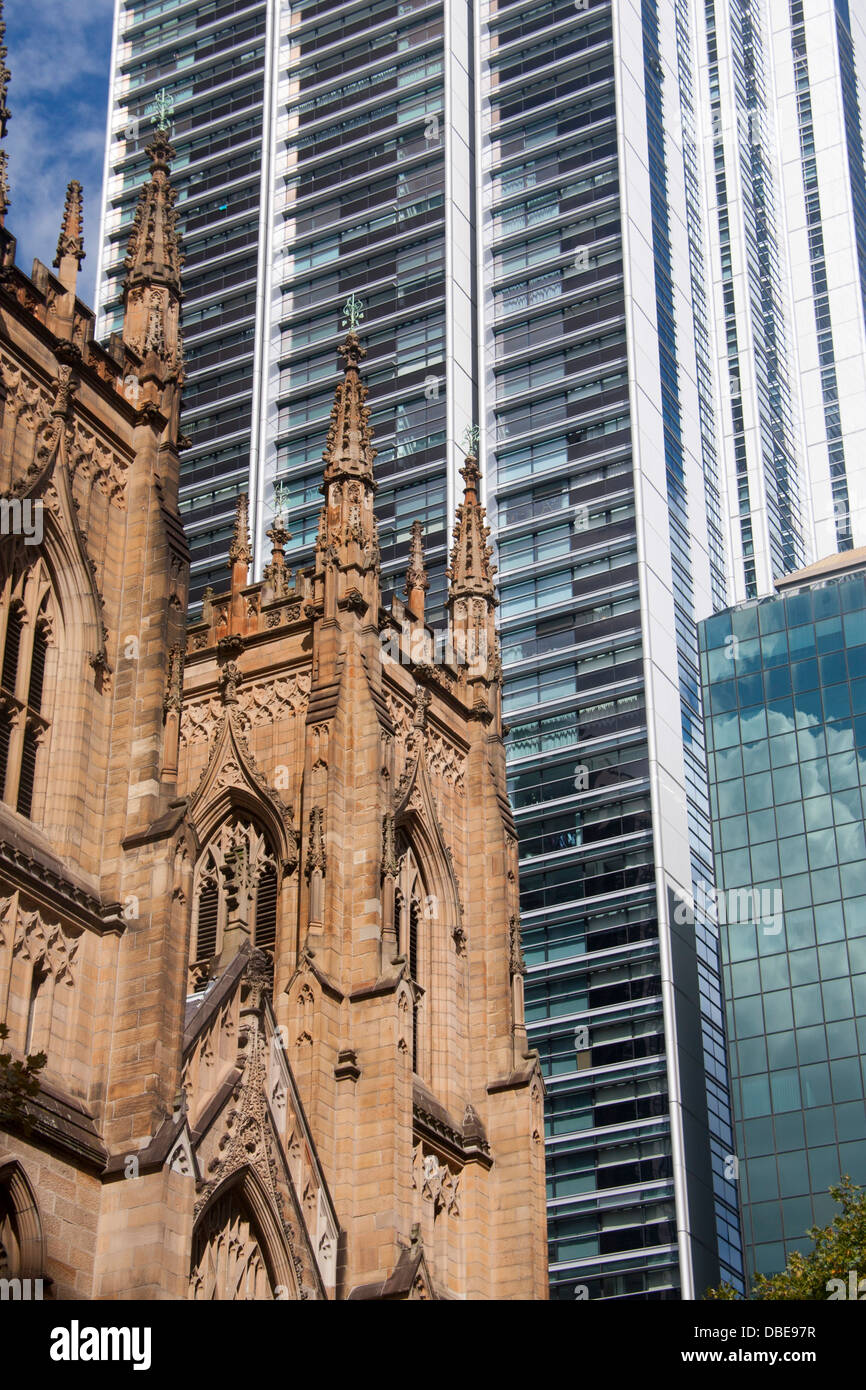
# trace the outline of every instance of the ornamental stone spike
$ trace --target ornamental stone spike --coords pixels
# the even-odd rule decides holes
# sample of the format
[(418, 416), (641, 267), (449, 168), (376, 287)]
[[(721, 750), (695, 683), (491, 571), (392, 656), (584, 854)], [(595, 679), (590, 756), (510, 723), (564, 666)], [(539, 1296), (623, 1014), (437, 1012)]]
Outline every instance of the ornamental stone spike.
[(425, 610), (425, 594), (430, 586), (425, 566), (423, 542), (423, 523), (417, 519), (412, 522), (409, 561), (407, 570), (404, 591), (407, 597), (407, 605), (411, 614), (420, 622), (424, 622)]
[(59, 273), (59, 278), (69, 294), (74, 294), (76, 290), (78, 273), (85, 255), (83, 240), (83, 194), (81, 182), (72, 179), (67, 188), (62, 222), (54, 264)]

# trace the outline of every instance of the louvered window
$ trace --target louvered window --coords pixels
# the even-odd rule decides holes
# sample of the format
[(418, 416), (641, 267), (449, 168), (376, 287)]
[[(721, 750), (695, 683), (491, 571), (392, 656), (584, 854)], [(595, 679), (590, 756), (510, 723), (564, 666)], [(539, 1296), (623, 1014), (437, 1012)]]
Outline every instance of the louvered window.
[(38, 747), (36, 735), (32, 730), (27, 729), (24, 734), (16, 809), (23, 816), (30, 818), (32, 807)]
[(3, 656), (1, 684), (3, 689), (15, 694), (22, 629), (22, 619), (20, 609), (16, 606), (11, 609), (8, 617), (5, 646)]
[(215, 882), (208, 882), (203, 885), (199, 895), (197, 940), (195, 956), (195, 960), (206, 960), (216, 954), (219, 901), (219, 892)]
[(47, 639), (43, 628), (40, 624), (35, 634), (30, 676), (28, 704), (33, 711), (41, 714), (47, 653)]
[(277, 897), (277, 879), (275, 870), (270, 866), (266, 866), (262, 872), (258, 885), (255, 930), (255, 945), (262, 950), (273, 951), (276, 941)]
[(2, 797), (5, 786), (9, 757), (9, 749), (11, 734), (11, 726), (6, 716), (0, 716), (0, 799)]

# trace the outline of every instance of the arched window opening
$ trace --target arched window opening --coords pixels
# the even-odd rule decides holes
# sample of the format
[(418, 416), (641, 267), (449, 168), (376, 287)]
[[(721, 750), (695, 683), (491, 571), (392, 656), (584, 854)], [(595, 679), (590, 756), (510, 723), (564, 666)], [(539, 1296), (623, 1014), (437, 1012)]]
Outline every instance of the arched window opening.
[(7, 573), (0, 598), (0, 605), (7, 610), (0, 668), (0, 797), (28, 819), (33, 817), (38, 788), (44, 784), (45, 774), (40, 768), (40, 752), (51, 724), (46, 716), (49, 652), (55, 627), (55, 606), (51, 582), (44, 562), (40, 558), (34, 565)]
[(276, 945), (279, 878), (276, 859), (262, 833), (252, 822), (234, 818), (221, 826), (206, 849), (196, 871), (190, 965), (191, 992), (199, 992), (214, 975), (223, 955), (232, 956), (246, 939), (272, 956)]
[(44, 1280), (44, 1253), (42, 1227), (37, 1201), (24, 1169), (16, 1159), (0, 1164), (0, 1279), (42, 1279), (50, 1286), (50, 1280)]
[(40, 1050), (45, 1050), (48, 1039), (44, 1036), (46, 988), (49, 977), (47, 969), (42, 965), (36, 964), (32, 970), (30, 994), (28, 1006), (26, 1035), (24, 1052), (30, 1054), (37, 1050), (37, 1043)]
[(248, 1204), (241, 1193), (234, 1189), (218, 1198), (204, 1213), (194, 1234), (190, 1278), (190, 1297), (197, 1301), (252, 1301), (273, 1300), (276, 1295), (276, 1284), (266, 1254), (262, 1237)]
[(8, 1189), (4, 1185), (0, 1190), (0, 1278), (18, 1278), (21, 1266), (21, 1251), (14, 1209)]

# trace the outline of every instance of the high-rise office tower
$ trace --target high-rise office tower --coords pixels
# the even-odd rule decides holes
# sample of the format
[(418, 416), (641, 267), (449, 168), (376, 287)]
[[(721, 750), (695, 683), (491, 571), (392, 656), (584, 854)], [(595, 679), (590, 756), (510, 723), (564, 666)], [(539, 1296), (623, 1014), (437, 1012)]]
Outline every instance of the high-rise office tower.
[(866, 849), (863, 796), (866, 778), (866, 549), (842, 552), (779, 582), (779, 594), (724, 610), (700, 625), (721, 936), (747, 1270), (750, 1276), (781, 1270), (791, 1250), (811, 1248), (806, 1229), (828, 1223), (835, 1209), (827, 1191), (845, 1172), (861, 1182), (866, 1160), (866, 1114), (862, 1060), (866, 1047)]
[(141, 176), (148, 115), (163, 90), (172, 101), (180, 221), (186, 237), (188, 388), (181, 498), (193, 556), (192, 599), (219, 577), (235, 492), (248, 486), (258, 567), (278, 483), (289, 512), (294, 562), (310, 554), (319, 507), (317, 446), (335, 382), (332, 346), (348, 298), (364, 343), (377, 455), (384, 589), (399, 582), (414, 517), (425, 521), (434, 625), (442, 614), (447, 519), (455, 506), (463, 429), (476, 425), (498, 558), (512, 790), (520, 824), (528, 1005), (548, 1076), (551, 1259), (554, 1297), (687, 1297), (740, 1266), (736, 1192), (724, 1174), (732, 1150), (716, 934), (708, 916), (681, 932), (671, 898), (702, 899), (713, 875), (695, 622), (726, 603), (770, 590), (774, 576), (812, 558), (782, 172), (773, 122), (775, 53), (769, 1), (571, 0), (455, 6), (440, 0), (192, 3), (119, 0), (99, 287), (103, 329), (111, 329), (132, 190)]
[(173, 136), (178, 153), (173, 174), (184, 241), (185, 432), (192, 445), (183, 455), (181, 508), (191, 552), (191, 596), (195, 600), (212, 577), (220, 587), (237, 494), (247, 487), (256, 431), (258, 344), (264, 305), (258, 290), (264, 265), (263, 188), (267, 199), (267, 171), (263, 161), (263, 132), (270, 107), (268, 49), (272, 6), (265, 0), (212, 0), (212, 4), (118, 0), (115, 20), (102, 223), (97, 290), (100, 333), (105, 336), (121, 327), (125, 252), (139, 190), (147, 175), (147, 147), (159, 101), (170, 102)]
[(804, 438), (818, 557), (866, 543), (866, 479), (862, 465), (866, 441), (866, 175), (864, 171), (863, 126), (866, 91), (866, 13), (861, 0), (776, 0), (770, 5), (780, 153), (804, 415)]
[(487, 99), (481, 104), (483, 411), (501, 571), (501, 611), (513, 796), (521, 830), (523, 931), (528, 963), (527, 1014), (548, 1075), (551, 1270), (553, 1297), (675, 1297), (703, 1293), (721, 1259), (728, 1270), (738, 1268), (737, 1200), (723, 1178), (730, 1137), (715, 944), (708, 920), (678, 933), (671, 901), (712, 874), (693, 619), (724, 592), (714, 397), (706, 329), (709, 280), (702, 236), (697, 142), (672, 148), (664, 130), (673, 118), (689, 132), (694, 96), (688, 8), (636, 3), (592, 4), (575, 19), (574, 5), (506, 6), (480, 14)]
[(293, 5), (238, 0), (210, 5), (122, 0), (118, 5), (99, 289), (103, 331), (110, 331), (119, 313), (123, 249), (152, 113), (162, 96), (171, 101), (178, 204), (185, 245), (187, 384), (184, 429), (192, 444), (185, 458), (181, 502), (191, 547), (193, 602), (220, 574), (237, 491), (249, 486), (256, 564), (264, 564), (277, 482), (293, 523), (292, 555), (308, 555), (318, 520), (321, 429), (329, 414), (334, 385), (333, 341), (347, 297), (364, 298), (363, 328), (377, 446), (378, 503), (385, 584), (404, 568), (412, 519), (424, 520), (431, 581), (429, 612), (439, 618), (444, 601), (448, 471), (455, 502), (460, 436), (477, 419), (474, 325), (474, 105), (467, 15), (445, 14), (439, 2)]

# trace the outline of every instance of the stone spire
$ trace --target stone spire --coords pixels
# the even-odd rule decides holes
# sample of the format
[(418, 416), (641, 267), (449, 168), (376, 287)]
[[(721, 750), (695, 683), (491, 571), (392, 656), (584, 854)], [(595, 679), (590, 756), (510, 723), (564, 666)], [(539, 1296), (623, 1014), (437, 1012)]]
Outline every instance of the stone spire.
[(372, 446), (372, 435), (369, 424), (369, 408), (366, 404), (367, 389), (360, 376), (360, 362), (367, 355), (352, 327), (338, 350), (344, 365), (344, 375), (335, 392), (324, 456), (325, 467), (322, 491), (326, 492), (329, 483), (351, 478), (361, 479), (374, 490), (373, 463), (377, 452)]
[[(470, 668), (471, 680), (482, 679), (486, 687), (498, 671), (498, 642), (494, 621), (495, 598), (493, 580), (495, 568), (491, 563), (492, 550), (487, 544), (489, 529), (485, 522), (485, 510), (479, 503), (478, 488), (480, 473), (472, 442), (461, 473), (465, 484), (463, 502), (458, 508), (454, 539), (447, 576), (449, 580), (448, 607), (451, 645), (457, 665)], [(478, 689), (475, 702), (487, 699)]]
[(343, 360), (343, 376), (336, 388), (323, 458), (325, 465), (321, 490), (325, 498), (316, 546), (318, 566), (337, 563), (346, 575), (351, 568), (357, 577), (379, 567), (379, 548), (373, 504), (376, 489), (373, 467), (376, 451), (373, 447), (366, 387), (360, 376), (360, 362), (366, 354), (354, 328), (363, 311), (359, 301), (353, 298), (347, 303), (344, 313), (350, 324), (349, 331), (338, 351)]
[(424, 622), (425, 594), (430, 587), (424, 560), (423, 537), (423, 527), (421, 521), (417, 519), (412, 522), (409, 563), (406, 573), (406, 578), (404, 591), (407, 597), (407, 605), (411, 614), (420, 622)]
[(325, 464), (321, 489), (324, 496), (315, 551), (315, 600), (329, 620), (339, 608), (359, 614), (378, 614), (380, 552), (374, 506), (376, 487), (373, 468), (376, 451), (373, 447), (366, 387), (360, 376), (360, 362), (366, 354), (356, 334), (356, 324), (363, 315), (363, 307), (353, 295), (343, 310), (349, 330), (338, 350), (343, 362), (343, 374), (336, 388), (323, 458)]
[(127, 292), (137, 286), (159, 284), (173, 291), (177, 298), (181, 296), (181, 267), (183, 262), (176, 225), (176, 194), (170, 182), (170, 161), (176, 156), (166, 129), (158, 126), (146, 151), (150, 158), (150, 179), (141, 192), (124, 264), (126, 269), (125, 288)]
[(470, 451), (460, 472), (464, 482), (464, 498), (457, 510), (457, 518), (448, 574), (449, 582), (449, 603), (460, 597), (479, 597), (494, 603), (493, 576), (497, 568), (489, 563), (493, 552), (486, 542), (490, 532), (485, 523), (485, 510), (479, 503), (478, 487), (480, 474), (476, 455)]
[(159, 124), (147, 151), (151, 161), (149, 181), (142, 188), (125, 259), (123, 339), (146, 363), (152, 354), (151, 369), (158, 368), (162, 378), (172, 374), (179, 377), (182, 371), (182, 350), (180, 330), (181, 272), (183, 261), (177, 229), (176, 194), (170, 182), (169, 162), (174, 156), (167, 129)]
[(229, 550), (228, 564), (231, 569), (238, 563), (243, 564), (246, 570), (251, 562), (252, 558), (249, 535), (249, 505), (248, 494), (244, 492), (240, 494), (237, 500), (233, 535)]
[(83, 208), (82, 185), (78, 180), (72, 180), (68, 185), (61, 228), (54, 265), (59, 270), (59, 277), (67, 292), (74, 294), (76, 289), (78, 272), (85, 255), (83, 240)]
[[(5, 42), (5, 18), (3, 10), (3, 0), (0, 0), (0, 140), (5, 139), (7, 132), (7, 125), (10, 118), (7, 102), (7, 93), (8, 83), (11, 75), (6, 63), (8, 52)], [(8, 177), (8, 154), (3, 148), (0, 152), (0, 226), (4, 225), (10, 203)]]
[(5, 33), (6, 29), (3, 0), (0, 0), (0, 139), (6, 138), (7, 126), (10, 115), (7, 104), (7, 92), (8, 84), (11, 74), (6, 64), (8, 52), (5, 42)]
[(245, 492), (238, 495), (233, 535), (228, 554), (228, 566), (231, 572), (230, 629), (231, 633), (241, 633), (244, 628), (246, 616), (244, 608), (243, 591), (248, 582), (249, 567), (252, 560), (249, 532), (249, 505), (248, 496)]

